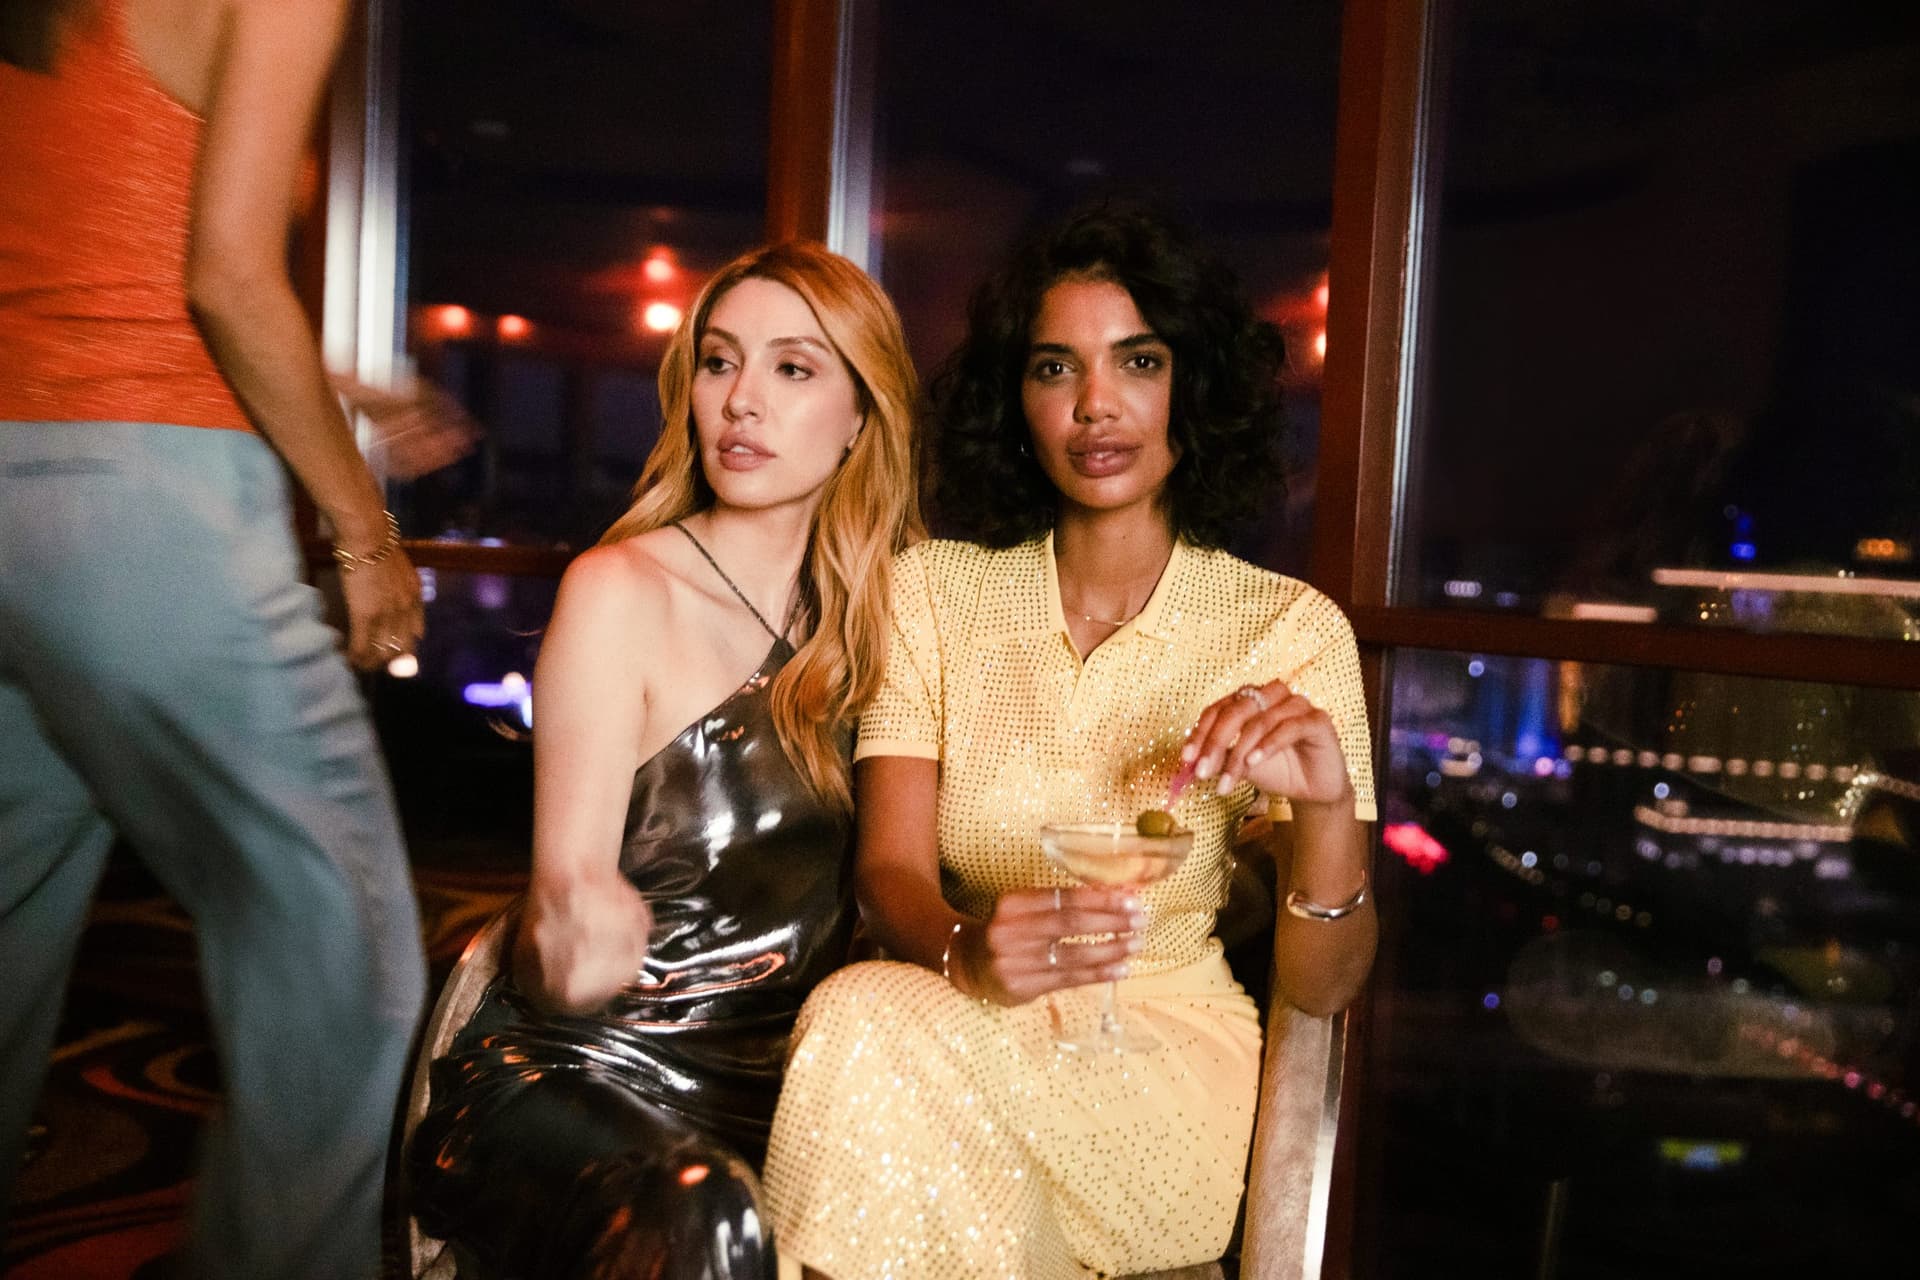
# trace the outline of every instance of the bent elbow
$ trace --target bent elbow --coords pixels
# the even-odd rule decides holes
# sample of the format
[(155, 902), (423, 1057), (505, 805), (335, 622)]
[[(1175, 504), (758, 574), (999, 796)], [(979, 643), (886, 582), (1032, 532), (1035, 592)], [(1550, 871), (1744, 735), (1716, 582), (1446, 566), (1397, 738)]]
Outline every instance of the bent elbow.
[(276, 287), (287, 288), (284, 273), (279, 273), (217, 254), (194, 254), (189, 257), (185, 281), (188, 310), (198, 322), (217, 325), (238, 323), (257, 310)]
[(1352, 992), (1339, 993), (1313, 992), (1297, 996), (1288, 995), (1287, 1000), (1291, 1006), (1310, 1017), (1329, 1018), (1344, 1012), (1350, 1005), (1356, 993)]

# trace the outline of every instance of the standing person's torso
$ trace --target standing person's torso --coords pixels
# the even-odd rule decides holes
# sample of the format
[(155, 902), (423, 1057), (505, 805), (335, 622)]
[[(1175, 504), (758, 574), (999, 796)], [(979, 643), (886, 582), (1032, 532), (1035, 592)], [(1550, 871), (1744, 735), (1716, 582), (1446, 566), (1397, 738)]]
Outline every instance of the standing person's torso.
[(187, 308), (186, 273), (189, 215), (203, 120), (156, 81), (129, 35), (127, 0), (102, 0), (71, 23), (56, 51), (51, 75), (0, 63), (0, 421), (151, 421), (198, 427), (251, 430), (247, 417), (215, 366)]

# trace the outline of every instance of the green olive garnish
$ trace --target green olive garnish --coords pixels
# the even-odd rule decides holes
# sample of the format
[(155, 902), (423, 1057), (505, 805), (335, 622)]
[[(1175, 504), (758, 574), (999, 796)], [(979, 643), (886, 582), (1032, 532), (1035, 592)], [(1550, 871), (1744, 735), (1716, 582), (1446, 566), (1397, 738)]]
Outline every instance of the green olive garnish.
[(1135, 823), (1137, 834), (1149, 837), (1164, 837), (1172, 834), (1176, 828), (1175, 820), (1169, 812), (1157, 808), (1140, 811)]

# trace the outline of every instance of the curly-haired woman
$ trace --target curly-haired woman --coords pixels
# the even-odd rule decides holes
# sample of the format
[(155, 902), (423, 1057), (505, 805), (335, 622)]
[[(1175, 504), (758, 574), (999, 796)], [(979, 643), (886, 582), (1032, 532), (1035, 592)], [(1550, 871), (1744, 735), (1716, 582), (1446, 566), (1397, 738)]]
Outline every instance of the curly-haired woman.
[[(1352, 630), (1326, 597), (1220, 550), (1229, 533), (1276, 494), (1278, 334), (1253, 317), (1232, 277), (1170, 223), (1131, 207), (1097, 206), (1032, 241), (974, 300), (967, 340), (935, 383), (937, 495), (942, 516), (974, 540), (924, 542), (896, 562), (894, 641), (882, 690), (863, 718), (857, 751), (858, 891), (870, 930), (895, 960), (851, 966), (818, 988), (803, 1013), (773, 1133), (766, 1184), (785, 1264), (836, 1278), (1122, 1274), (1206, 1262), (1227, 1246), (1242, 1188), (1257, 1091), (1260, 1023), (1211, 933), (1229, 878), (1234, 831), (1259, 796), (1293, 821), (1275, 956), (1282, 997), (1312, 1013), (1337, 1011), (1359, 990), (1374, 948), (1363, 823), (1373, 817), (1367, 728)], [(1116, 820), (1169, 804), (1169, 784), (1184, 767), (1200, 780), (1172, 808), (1196, 842), (1179, 871), (1144, 891), (1074, 886), (1045, 862), (1035, 832), (1048, 821)], [(1099, 983), (1116, 976), (1127, 1011), (1165, 1046), (1152, 1054), (1065, 1056), (1055, 1035), (1093, 1022)]]

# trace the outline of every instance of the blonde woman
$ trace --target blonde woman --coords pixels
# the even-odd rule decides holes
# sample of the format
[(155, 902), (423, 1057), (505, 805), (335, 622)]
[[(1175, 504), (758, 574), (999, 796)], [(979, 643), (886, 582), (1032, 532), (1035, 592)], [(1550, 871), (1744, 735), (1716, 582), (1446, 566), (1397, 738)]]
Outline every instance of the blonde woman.
[(419, 1220), (483, 1276), (758, 1276), (774, 1274), (753, 1171), (762, 1157), (793, 1019), (810, 988), (843, 961), (853, 920), (848, 751), (852, 720), (881, 681), (889, 615), (890, 557), (917, 532), (910, 436), (916, 383), (895, 312), (876, 285), (847, 261), (809, 244), (751, 252), (719, 271), (671, 342), (659, 377), (667, 427), (645, 469), (633, 508), (565, 574), (538, 667), (534, 870), (512, 965), (435, 1071), (434, 1100), (409, 1153)]

